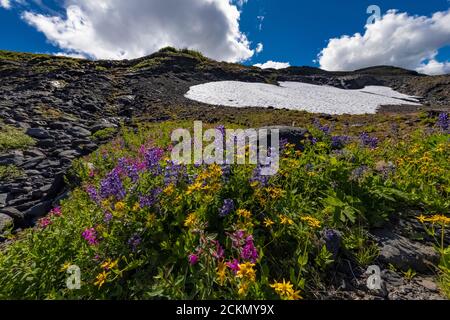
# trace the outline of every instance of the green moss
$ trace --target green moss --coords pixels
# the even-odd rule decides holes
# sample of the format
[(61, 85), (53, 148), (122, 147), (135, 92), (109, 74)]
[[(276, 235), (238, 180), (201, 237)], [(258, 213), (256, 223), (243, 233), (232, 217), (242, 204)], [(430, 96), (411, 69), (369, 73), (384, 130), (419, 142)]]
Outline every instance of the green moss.
[(117, 129), (115, 128), (106, 128), (96, 132), (93, 134), (93, 138), (97, 140), (107, 140), (111, 138), (117, 133)]
[(135, 71), (139, 71), (139, 70), (155, 68), (159, 66), (166, 61), (167, 61), (170, 59), (166, 57), (154, 57), (156, 58), (147, 59), (140, 62), (133, 66), (132, 67), (131, 69)]
[(15, 179), (20, 177), (23, 176), (23, 171), (19, 168), (13, 165), (9, 165), (5, 166), (6, 165), (0, 165), (0, 181), (6, 181)]
[(23, 149), (30, 146), (34, 145), (35, 143), (34, 139), (24, 133), (24, 131), (15, 128), (4, 124), (0, 120), (0, 151), (5, 151), (15, 149)]

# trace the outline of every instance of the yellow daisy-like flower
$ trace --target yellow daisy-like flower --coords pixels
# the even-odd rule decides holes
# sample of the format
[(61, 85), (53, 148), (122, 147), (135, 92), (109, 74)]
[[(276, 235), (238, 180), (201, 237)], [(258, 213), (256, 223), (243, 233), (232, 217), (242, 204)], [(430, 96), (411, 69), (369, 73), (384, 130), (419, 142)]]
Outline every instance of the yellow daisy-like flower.
[(284, 215), (280, 217), (280, 223), (283, 225), (293, 225), (294, 223), (294, 221), (290, 218), (286, 216), (285, 217)]
[(240, 216), (246, 219), (251, 219), (252, 215), (250, 211), (243, 209), (239, 209), (237, 212), (238, 216)]
[(193, 213), (189, 214), (185, 221), (184, 226), (188, 228), (192, 228), (193, 227), (197, 224), (197, 217), (196, 213)]
[(72, 264), (69, 262), (67, 262), (61, 267), (60, 272), (65, 272), (69, 269)]
[(433, 223), (440, 223), (445, 225), (450, 224), (450, 218), (447, 217), (441, 214), (442, 215), (435, 215), (433, 216), (429, 219), (427, 220)]
[(110, 259), (106, 260), (101, 266), (102, 269), (109, 271), (109, 270), (113, 270), (118, 265), (119, 259), (113, 261)]
[(311, 228), (320, 228), (321, 226), (321, 222), (317, 219), (313, 217), (309, 216), (304, 216), (306, 217), (301, 217), (301, 219), (302, 221), (307, 223)]
[(223, 286), (227, 278), (227, 272), (226, 274), (227, 269), (227, 265), (223, 262), (219, 262), (217, 269), (217, 274), (218, 280), (220, 285)]
[(132, 210), (134, 211), (132, 212), (136, 212), (140, 211), (141, 208), (139, 203), (135, 203), (135, 205), (134, 205)]
[(252, 268), (254, 268), (255, 264), (247, 262), (239, 265), (239, 270), (236, 275), (239, 278), (253, 282), (256, 280), (256, 271)]
[(100, 288), (106, 283), (108, 275), (110, 274), (105, 271), (104, 271), (98, 275), (94, 284), (95, 285), (99, 288)]
[(120, 212), (124, 211), (126, 206), (125, 205), (123, 202), (117, 202), (115, 205), (115, 210)]
[(193, 184), (189, 186), (186, 192), (187, 195), (189, 195), (196, 191), (201, 190), (203, 186), (203, 183), (198, 181)]
[(239, 285), (238, 293), (240, 296), (244, 296), (246, 295), (249, 288), (249, 283), (245, 282), (244, 282)]
[(288, 300), (300, 300), (304, 299), (300, 296), (300, 291), (294, 291), (293, 289), (292, 293), (291, 291), (287, 297)]
[(275, 283), (271, 285), (271, 288), (275, 289), (275, 292), (281, 296), (286, 296), (291, 292), (293, 291), (293, 285), (288, 281), (287, 283), (283, 278), (283, 282), (275, 282)]
[(296, 291), (293, 286), (289, 281), (287, 283), (283, 278), (283, 282), (275, 282), (274, 284), (270, 285), (281, 298), (287, 300), (299, 300), (303, 298), (300, 295), (300, 291)]
[(265, 217), (264, 222), (265, 227), (269, 228), (276, 223), (272, 220), (268, 218), (266, 218)]
[(163, 190), (163, 193), (170, 196), (171, 195), (175, 192), (175, 188), (174, 184), (171, 184)]
[(418, 216), (417, 218), (419, 222), (424, 223), (428, 221), (428, 218), (423, 215)]

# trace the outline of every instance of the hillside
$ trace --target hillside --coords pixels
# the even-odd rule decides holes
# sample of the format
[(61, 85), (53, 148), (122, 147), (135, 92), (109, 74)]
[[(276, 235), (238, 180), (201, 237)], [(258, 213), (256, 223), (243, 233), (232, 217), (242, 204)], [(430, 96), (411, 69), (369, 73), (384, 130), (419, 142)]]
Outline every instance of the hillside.
[[(112, 299), (166, 298), (195, 299), (247, 298), (260, 299), (278, 297), (271, 292), (269, 281), (289, 279), (304, 297), (310, 299), (441, 299), (449, 294), (448, 247), (450, 240), (447, 230), (449, 207), (449, 175), (448, 112), (450, 108), (450, 75), (433, 77), (394, 67), (380, 66), (349, 72), (330, 72), (310, 67), (292, 67), (280, 70), (267, 70), (211, 60), (194, 51), (166, 48), (149, 56), (134, 60), (98, 61), (0, 51), (0, 240), (3, 254), (0, 258), (0, 298), (55, 298)], [(274, 84), (290, 81), (354, 90), (370, 86), (386, 86), (405, 94), (420, 97), (422, 106), (382, 106), (376, 114), (338, 115), (269, 108), (213, 106), (187, 99), (185, 95), (193, 85), (225, 80)], [(283, 136), (292, 142), (283, 156), (282, 174), (260, 188), (254, 185), (254, 168), (233, 166), (228, 180), (221, 181), (226, 169), (217, 167), (173, 168), (164, 160), (168, 155), (170, 130), (180, 127), (191, 128), (193, 120), (204, 121), (210, 128), (222, 125), (243, 128), (281, 125)], [(234, 279), (222, 259), (218, 265), (206, 265), (209, 261), (201, 261), (202, 270), (194, 268), (200, 231), (200, 246), (223, 245), (226, 250), (236, 250), (228, 233), (246, 229), (243, 245), (256, 257), (247, 261), (250, 273), (258, 270), (258, 284), (249, 289), (254, 277)], [(90, 287), (75, 294), (59, 287), (61, 265), (75, 262), (86, 270), (96, 270), (92, 262), (93, 255), (110, 262), (102, 274), (88, 274)], [(9, 278), (9, 270), (23, 270), (23, 277), (33, 263), (49, 273), (40, 286), (35, 284), (26, 289)], [(115, 184), (116, 169), (127, 176), (119, 177), (128, 191), (119, 200), (113, 192), (99, 199), (94, 193), (100, 192), (105, 183)], [(366, 268), (373, 264), (382, 266), (385, 288), (368, 290)], [(441, 252), (436, 252), (428, 228), (442, 226)], [(227, 208), (239, 221), (217, 219), (217, 212)], [(164, 192), (158, 204), (150, 192), (160, 189)], [(181, 279), (184, 272), (191, 272), (198, 282)], [(111, 213), (114, 227), (103, 221), (105, 212)], [(147, 261), (163, 261), (173, 267), (167, 269)], [(229, 280), (234, 292), (222, 288), (225, 278)], [(151, 157), (158, 158), (154, 165), (163, 171), (152, 172)], [(164, 174), (178, 177), (169, 185)], [(186, 176), (204, 177), (202, 181), (191, 181)], [(58, 243), (53, 252), (46, 252), (51, 243)], [(133, 176), (129, 170), (139, 170), (139, 177)], [(223, 271), (215, 280), (216, 267)], [(80, 253), (71, 249), (80, 246)]]

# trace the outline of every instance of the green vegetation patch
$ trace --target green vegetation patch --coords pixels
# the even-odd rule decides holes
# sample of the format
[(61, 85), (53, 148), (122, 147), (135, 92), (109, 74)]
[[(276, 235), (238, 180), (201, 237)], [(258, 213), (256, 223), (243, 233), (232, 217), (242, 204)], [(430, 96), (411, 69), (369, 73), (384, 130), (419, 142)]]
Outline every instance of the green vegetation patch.
[(13, 165), (0, 165), (0, 181), (4, 181), (13, 180), (17, 178), (19, 178), (23, 176), (23, 171), (19, 168)]
[(117, 133), (117, 129), (115, 128), (106, 128), (96, 132), (92, 135), (94, 139), (99, 140), (107, 140), (111, 138)]
[(3, 124), (0, 119), (0, 152), (16, 149), (22, 149), (26, 148), (35, 144), (35, 140), (30, 137), (23, 132), (25, 131)]

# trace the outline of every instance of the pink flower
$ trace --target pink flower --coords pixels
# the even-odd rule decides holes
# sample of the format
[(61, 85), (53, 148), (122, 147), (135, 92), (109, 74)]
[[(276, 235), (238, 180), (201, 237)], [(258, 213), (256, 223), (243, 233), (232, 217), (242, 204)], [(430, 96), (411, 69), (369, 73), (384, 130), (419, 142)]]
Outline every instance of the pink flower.
[(224, 256), (224, 250), (222, 246), (220, 245), (219, 241), (213, 241), (213, 245), (214, 243), (216, 247), (216, 249), (213, 253), (213, 257), (219, 260), (220, 258), (221, 260)]
[(96, 230), (93, 228), (87, 228), (82, 234), (83, 238), (89, 243), (89, 245), (93, 246), (98, 244), (97, 235)]
[(227, 261), (226, 266), (229, 268), (236, 274), (240, 269), (239, 264), (240, 264), (238, 260), (236, 259), (235, 258), (232, 262), (228, 262)]
[(50, 213), (50, 215), (54, 215), (55, 216), (60, 217), (62, 216), (62, 212), (61, 207), (55, 207)]
[(188, 258), (190, 265), (192, 265), (192, 266), (198, 263), (199, 259), (199, 257), (195, 254), (190, 254)]
[(52, 224), (52, 222), (50, 218), (48, 217), (46, 217), (39, 220), (39, 226), (43, 229), (47, 228), (48, 226)]

